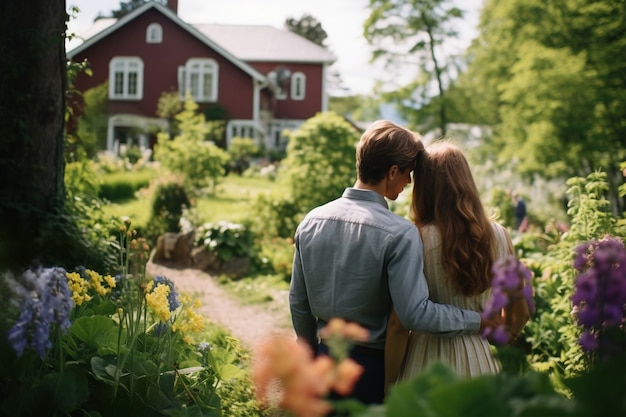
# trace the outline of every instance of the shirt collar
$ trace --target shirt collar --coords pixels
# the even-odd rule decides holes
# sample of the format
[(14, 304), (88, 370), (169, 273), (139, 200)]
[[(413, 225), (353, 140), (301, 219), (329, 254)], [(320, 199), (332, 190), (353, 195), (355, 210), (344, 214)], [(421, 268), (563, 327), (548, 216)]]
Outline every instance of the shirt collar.
[(352, 188), (354, 187), (349, 187), (344, 190), (342, 197), (351, 199), (358, 200), (368, 201), (381, 204), (387, 209), (390, 209), (386, 200), (382, 195), (375, 191), (362, 189)]

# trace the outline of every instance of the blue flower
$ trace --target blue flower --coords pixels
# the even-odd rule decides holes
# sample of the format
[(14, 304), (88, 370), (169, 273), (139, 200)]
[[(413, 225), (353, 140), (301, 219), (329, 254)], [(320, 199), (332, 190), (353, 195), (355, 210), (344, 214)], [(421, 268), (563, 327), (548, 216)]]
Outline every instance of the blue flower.
[(15, 324), (9, 331), (8, 339), (18, 356), (22, 356), (27, 346), (33, 348), (42, 359), (45, 355), (47, 350), (52, 347), (50, 336), (52, 326), (57, 326), (62, 333), (66, 333), (70, 326), (70, 314), (73, 307), (70, 290), (66, 277), (66, 271), (62, 268), (56, 267), (52, 268), (39, 268), (34, 271), (29, 269), (23, 273), (19, 280), (23, 286), (22, 294), (26, 295), (23, 300), (20, 316)]
[(158, 322), (154, 327), (154, 334), (157, 336), (161, 336), (165, 334), (166, 334), (169, 329), (169, 324), (166, 322)]

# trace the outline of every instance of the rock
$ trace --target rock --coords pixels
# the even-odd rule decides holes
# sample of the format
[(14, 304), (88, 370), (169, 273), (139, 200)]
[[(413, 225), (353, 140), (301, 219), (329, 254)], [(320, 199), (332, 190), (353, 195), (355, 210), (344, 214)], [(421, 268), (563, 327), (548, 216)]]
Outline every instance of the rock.
[(171, 258), (174, 263), (178, 265), (183, 267), (187, 267), (191, 265), (193, 261), (191, 256), (194, 243), (195, 235), (195, 230), (190, 230), (190, 231), (183, 233), (178, 234), (178, 235), (171, 253)]
[(178, 233), (166, 233), (158, 237), (157, 241), (156, 248), (153, 255), (153, 262), (157, 262), (171, 260), (172, 256), (172, 252), (175, 246), (178, 239)]
[(191, 256), (194, 267), (201, 270), (213, 269), (215, 270), (220, 268), (221, 264), (220, 260), (218, 259), (216, 255), (210, 252), (203, 246), (199, 247), (192, 248)]
[(234, 279), (240, 279), (248, 275), (250, 265), (250, 261), (248, 258), (238, 257), (234, 257), (224, 262), (219, 272), (228, 276)]
[(187, 267), (193, 264), (192, 255), (191, 257), (195, 236), (195, 230), (183, 233), (178, 233), (168, 232), (158, 237), (156, 247), (152, 255), (152, 262), (157, 263), (163, 263), (174, 264), (183, 267)]

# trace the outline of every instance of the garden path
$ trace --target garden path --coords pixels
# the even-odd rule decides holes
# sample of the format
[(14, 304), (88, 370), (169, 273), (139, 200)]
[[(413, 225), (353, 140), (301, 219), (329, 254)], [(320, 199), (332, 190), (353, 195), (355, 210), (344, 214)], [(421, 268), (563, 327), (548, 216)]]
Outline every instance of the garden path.
[[(213, 323), (227, 330), (231, 335), (239, 340), (242, 347), (250, 351), (262, 341), (276, 334), (289, 334), (296, 338), (290, 323), (287, 291), (276, 292), (273, 296), (273, 301), (267, 305), (243, 305), (219, 286), (215, 277), (201, 270), (190, 268), (183, 268), (161, 265), (149, 261), (146, 267), (147, 273), (152, 276), (162, 275), (173, 282), (178, 292), (183, 292), (200, 299), (200, 307), (196, 310)], [(263, 415), (269, 417), (284, 417), (285, 413), (276, 408), (282, 396), (282, 388), (274, 382), (268, 389), (268, 406)]]
[(201, 270), (190, 268), (180, 268), (148, 262), (147, 267), (147, 273), (152, 276), (162, 275), (172, 281), (179, 292), (183, 292), (200, 299), (200, 307), (196, 310), (212, 322), (226, 329), (229, 333), (240, 341), (243, 348), (252, 349), (263, 340), (275, 334), (291, 334), (295, 336), (289, 320), (288, 295), (287, 291), (276, 292), (273, 296), (274, 300), (267, 305), (245, 305), (241, 303), (219, 286), (215, 277)]

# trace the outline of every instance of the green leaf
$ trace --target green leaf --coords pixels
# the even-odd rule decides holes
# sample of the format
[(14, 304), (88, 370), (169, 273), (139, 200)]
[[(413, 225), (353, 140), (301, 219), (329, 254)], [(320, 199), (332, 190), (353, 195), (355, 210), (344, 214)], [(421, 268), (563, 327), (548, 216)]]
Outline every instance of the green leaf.
[(92, 348), (108, 350), (113, 353), (117, 352), (118, 336), (118, 324), (108, 317), (100, 316), (90, 316), (86, 317), (80, 317), (76, 319), (70, 328), (69, 334), (85, 343)]

